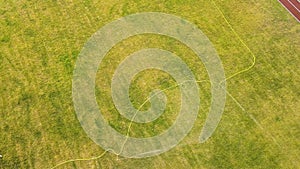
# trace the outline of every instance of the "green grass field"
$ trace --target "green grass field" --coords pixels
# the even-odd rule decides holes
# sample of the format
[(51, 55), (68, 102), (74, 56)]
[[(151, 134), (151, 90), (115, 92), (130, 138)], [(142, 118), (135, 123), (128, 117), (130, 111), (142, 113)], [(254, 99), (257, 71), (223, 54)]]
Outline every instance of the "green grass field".
[[(0, 161), (0, 169), (21, 168), (50, 168), (66, 160), (99, 156), (104, 150), (90, 139), (83, 130), (76, 116), (72, 100), (72, 74), (77, 57), (88, 38), (104, 25), (123, 16), (140, 12), (162, 12), (177, 15), (197, 25), (206, 35), (214, 45), (222, 61), (227, 77), (250, 66), (252, 62), (251, 54), (239, 40), (211, 1), (176, 0), (166, 2), (141, 0), (77, 1), (9, 1), (1, 0), (0, 5), (0, 148), (0, 153), (3, 157)], [(71, 162), (57, 168), (212, 168), (298, 168), (300, 164), (300, 52), (300, 25), (277, 1), (261, 0), (244, 1), (240, 0), (216, 0), (216, 4), (222, 11), (234, 29), (256, 56), (256, 64), (252, 69), (227, 81), (227, 89), (246, 111), (242, 110), (231, 98), (227, 97), (225, 110), (221, 122), (211, 138), (203, 144), (198, 143), (198, 138), (210, 107), (210, 84), (200, 83), (201, 105), (197, 120), (192, 130), (179, 145), (169, 151), (158, 156), (140, 159), (121, 158), (109, 152), (97, 160)], [(119, 43), (107, 54), (98, 70), (96, 90), (97, 101), (104, 116), (111, 126), (121, 133), (125, 134), (130, 121), (119, 115), (112, 102), (110, 86), (112, 76), (119, 63), (128, 55), (143, 48), (155, 47), (164, 49), (175, 53), (183, 59), (193, 72), (197, 80), (209, 79), (204, 66), (194, 53), (180, 42), (165, 36), (146, 34), (129, 38)], [(129, 136), (146, 137), (157, 135), (167, 129), (175, 119), (180, 106), (178, 87), (165, 92), (169, 101), (165, 112), (159, 119), (147, 124), (133, 123)], [(175, 84), (174, 79), (167, 74), (156, 70), (142, 72), (135, 77), (130, 88), (130, 95), (133, 103), (137, 108), (148, 96), (150, 91), (155, 88), (165, 89)], [(144, 111), (150, 104), (145, 104)]]

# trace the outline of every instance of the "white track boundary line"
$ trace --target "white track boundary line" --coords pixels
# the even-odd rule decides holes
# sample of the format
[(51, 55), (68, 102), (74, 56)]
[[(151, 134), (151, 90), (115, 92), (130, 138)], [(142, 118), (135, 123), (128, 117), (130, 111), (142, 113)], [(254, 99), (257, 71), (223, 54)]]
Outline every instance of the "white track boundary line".
[(289, 0), (286, 0), (297, 10), (300, 14), (300, 10), (296, 7), (294, 3)]
[(294, 14), (290, 12), (288, 8), (279, 0), (277, 1), (291, 14), (299, 23), (300, 21)]

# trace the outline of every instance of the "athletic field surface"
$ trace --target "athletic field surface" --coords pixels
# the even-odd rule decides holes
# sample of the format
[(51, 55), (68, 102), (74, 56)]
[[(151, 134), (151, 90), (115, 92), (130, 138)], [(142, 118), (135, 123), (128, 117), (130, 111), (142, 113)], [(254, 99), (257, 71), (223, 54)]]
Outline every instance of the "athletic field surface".
[(300, 2), (297, 0), (280, 0), (280, 4), (281, 2), (282, 4), (295, 18), (296, 19), (300, 22)]
[(68, 0), (20, 1), (0, 1), (0, 169), (37, 168), (62, 169), (91, 168), (116, 169), (179, 169), (183, 168), (208, 169), (226, 168), (233, 169), (250, 168), (271, 169), (298, 169), (300, 165), (300, 44), (299, 0), (180, 0), (167, 1), (127, 0)]

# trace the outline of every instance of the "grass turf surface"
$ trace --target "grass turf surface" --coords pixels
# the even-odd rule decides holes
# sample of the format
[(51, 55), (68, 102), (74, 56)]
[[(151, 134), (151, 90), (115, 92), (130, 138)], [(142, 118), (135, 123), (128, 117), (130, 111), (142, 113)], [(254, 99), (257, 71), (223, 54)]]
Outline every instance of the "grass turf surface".
[[(21, 1), (17, 2), (1, 1), (0, 6), (0, 96), (0, 154), (4, 155), (0, 163), (0, 168), (49, 168), (67, 159), (94, 157), (105, 151), (86, 136), (76, 117), (72, 101), (72, 73), (77, 56), (84, 44), (92, 34), (104, 25), (120, 17), (133, 13), (153, 11), (174, 14), (196, 24), (208, 37), (214, 45), (221, 58), (227, 76), (247, 67), (251, 64), (251, 55), (235, 36), (211, 1), (179, 1), (165, 2), (127, 1), (87, 1), (83, 2), (77, 1)], [(247, 72), (231, 79), (227, 83), (228, 91), (241, 103), (248, 113), (242, 111), (233, 100), (228, 97), (224, 114), (220, 123), (212, 138), (203, 144), (198, 144), (198, 137), (206, 117), (210, 101), (209, 84), (201, 84), (201, 106), (197, 121), (188, 136), (175, 148), (159, 156), (142, 159), (118, 159), (115, 154), (108, 153), (98, 160), (69, 163), (60, 168), (214, 168), (296, 168), (300, 165), (299, 161), (300, 147), (299, 86), (300, 41), (300, 24), (276, 1), (230, 1), (215, 1), (233, 27), (257, 57), (257, 62), (254, 68)], [(191, 51), (179, 42), (167, 37), (155, 35), (142, 35), (130, 38), (116, 45), (105, 58), (98, 72), (96, 89), (97, 101), (105, 117), (114, 128), (122, 133), (130, 122), (119, 116), (113, 105), (110, 96), (110, 82), (112, 74), (119, 62), (129, 54), (140, 49), (150, 47), (159, 47), (174, 52), (188, 64), (198, 80), (208, 79), (203, 65)], [(153, 75), (148, 72), (143, 72), (136, 77), (131, 87), (132, 102), (137, 106), (146, 98), (153, 87), (165, 88), (174, 84), (173, 78), (163, 73), (155, 70)], [(133, 124), (131, 136), (151, 136), (164, 131), (176, 117), (176, 110), (178, 110), (178, 88), (167, 92), (168, 100), (171, 100), (164, 115), (156, 121), (145, 125)], [(261, 124), (263, 130), (250, 118), (249, 113)]]

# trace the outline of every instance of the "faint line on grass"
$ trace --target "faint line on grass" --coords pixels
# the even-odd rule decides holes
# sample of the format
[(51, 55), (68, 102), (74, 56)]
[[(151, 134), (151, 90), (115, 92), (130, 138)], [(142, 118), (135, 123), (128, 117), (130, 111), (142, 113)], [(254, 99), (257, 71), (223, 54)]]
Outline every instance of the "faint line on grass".
[(62, 162), (58, 164), (53, 167), (49, 168), (52, 169), (54, 169), (65, 164), (78, 161), (88, 161), (95, 160), (99, 159), (105, 155), (108, 150), (105, 150), (103, 153), (98, 156), (90, 158), (85, 158), (79, 159), (81, 158), (77, 159), (73, 159)]
[[(256, 62), (256, 56), (244, 41), (235, 30), (230, 23), (222, 11), (218, 6), (214, 0), (211, 0), (212, 3), (219, 12), (224, 20), (227, 24), (231, 30), (235, 35), (238, 39), (243, 45), (250, 53), (252, 57), (252, 64), (248, 67), (242, 70), (237, 72), (225, 79), (226, 80), (228, 80), (236, 76), (246, 72), (250, 70), (255, 66)], [(277, 145), (281, 147), (281, 146), (277, 141), (268, 131), (264, 129), (257, 119), (242, 106), (226, 89), (225, 91), (241, 109), (244, 112), (249, 116), (260, 129), (268, 134)]]
[(224, 80), (228, 80), (238, 75), (248, 71), (253, 68), (256, 63), (256, 57), (254, 53), (252, 51), (246, 44), (244, 41), (235, 30), (232, 26), (228, 20), (225, 16), (221, 9), (218, 7), (214, 0), (211, 0), (214, 5), (218, 11), (221, 15), (222, 17), (229, 27), (234, 34), (242, 44), (250, 53), (252, 57), (253, 61), (252, 59), (252, 64), (248, 67), (231, 75)]

